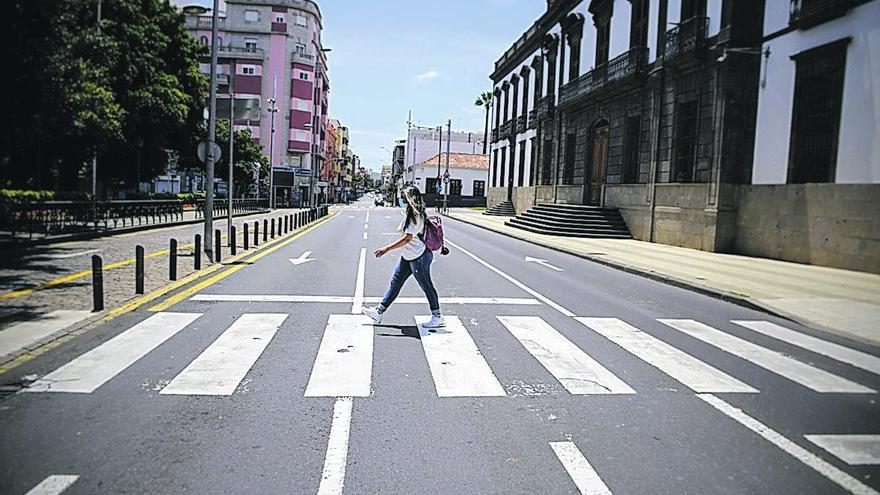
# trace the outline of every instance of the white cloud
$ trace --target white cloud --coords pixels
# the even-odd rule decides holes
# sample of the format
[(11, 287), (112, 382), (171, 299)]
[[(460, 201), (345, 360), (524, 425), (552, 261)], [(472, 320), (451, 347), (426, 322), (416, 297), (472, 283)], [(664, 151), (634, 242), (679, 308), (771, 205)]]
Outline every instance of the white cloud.
[(416, 79), (420, 81), (427, 80), (435, 78), (439, 76), (439, 72), (434, 69), (432, 69), (428, 71), (421, 74), (416, 75), (415, 78)]

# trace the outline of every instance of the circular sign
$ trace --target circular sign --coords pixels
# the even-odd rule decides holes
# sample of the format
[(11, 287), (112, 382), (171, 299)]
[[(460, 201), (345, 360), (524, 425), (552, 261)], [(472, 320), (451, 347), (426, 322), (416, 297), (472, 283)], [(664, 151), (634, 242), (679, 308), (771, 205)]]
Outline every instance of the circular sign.
[(443, 179), (444, 184), (445, 183), (449, 183), (449, 179), (450, 180), (448, 175), (445, 175)]
[[(203, 141), (198, 144), (197, 153), (199, 158), (202, 162), (206, 162), (207, 154), (207, 141)], [(222, 153), (220, 147), (216, 143), (212, 143), (213, 157), (215, 161), (220, 159)]]

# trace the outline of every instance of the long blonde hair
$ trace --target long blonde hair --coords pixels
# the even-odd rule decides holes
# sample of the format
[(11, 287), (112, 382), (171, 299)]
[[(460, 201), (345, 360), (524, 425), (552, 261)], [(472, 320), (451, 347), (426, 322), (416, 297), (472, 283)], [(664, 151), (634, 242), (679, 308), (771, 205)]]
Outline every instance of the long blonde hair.
[(403, 196), (407, 204), (406, 213), (406, 218), (404, 224), (404, 230), (419, 219), (424, 223), (426, 216), (426, 208), (422, 194), (416, 186), (409, 186), (403, 190)]

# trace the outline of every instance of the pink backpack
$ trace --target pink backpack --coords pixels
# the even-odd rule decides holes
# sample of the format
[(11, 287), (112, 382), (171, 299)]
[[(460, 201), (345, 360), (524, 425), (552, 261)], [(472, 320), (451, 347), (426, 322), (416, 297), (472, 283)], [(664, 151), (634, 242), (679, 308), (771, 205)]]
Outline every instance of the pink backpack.
[(444, 237), (441, 219), (439, 216), (434, 215), (426, 217), (425, 227), (423, 237), (423, 241), (426, 247), (432, 251), (436, 251), (441, 250), (444, 246)]

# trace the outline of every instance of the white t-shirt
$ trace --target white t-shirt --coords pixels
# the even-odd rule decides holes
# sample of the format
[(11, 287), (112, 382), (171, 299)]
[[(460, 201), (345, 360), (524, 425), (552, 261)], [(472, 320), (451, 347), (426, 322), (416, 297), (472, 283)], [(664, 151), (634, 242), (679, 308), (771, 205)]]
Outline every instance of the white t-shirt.
[(404, 229), (406, 218), (405, 216), (398, 228), (400, 232), (412, 234), (410, 241), (402, 247), (402, 256), (405, 260), (410, 261), (414, 260), (423, 254), (426, 248), (420, 236), (423, 232), (424, 227), (424, 223), (423, 219), (417, 216), (414, 222), (411, 223), (408, 228)]

